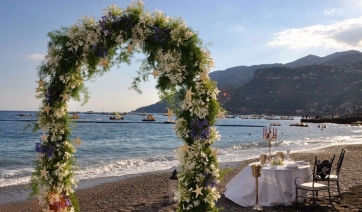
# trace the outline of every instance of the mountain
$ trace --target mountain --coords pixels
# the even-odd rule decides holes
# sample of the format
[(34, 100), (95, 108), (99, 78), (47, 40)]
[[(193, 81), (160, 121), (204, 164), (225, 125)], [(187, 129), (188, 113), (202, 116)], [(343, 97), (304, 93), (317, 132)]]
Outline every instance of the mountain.
[(242, 86), (235, 89), (229, 101), (223, 105), (226, 110), (234, 114), (251, 114), (255, 113), (260, 114), (293, 115), (318, 114), (343, 114), (354, 113), (361, 108), (362, 102), (361, 98), (362, 94), (362, 61), (356, 61), (356, 62), (339, 65), (330, 65), (324, 64), (318, 65), (304, 66), (296, 68), (284, 67), (275, 67), (255, 70), (254, 79)]
[(253, 79), (255, 69), (256, 70), (261, 68), (276, 67), (281, 66), (284, 64), (277, 63), (275, 64), (265, 64), (249, 66), (240, 66), (229, 68), (225, 70), (221, 70), (212, 72), (209, 75), (210, 79), (217, 82), (217, 85), (219, 89), (225, 86), (230, 86), (239, 87)]
[(355, 52), (357, 53), (347, 55), (343, 55), (339, 57), (332, 59), (326, 62), (325, 64), (330, 64), (339, 65), (349, 63), (353, 63), (353, 62), (362, 60), (362, 53), (358, 52)]
[(316, 64), (320, 64), (321, 57), (320, 57), (313, 55), (309, 55), (289, 63), (283, 64), (288, 67), (294, 68), (302, 66)]
[[(283, 66), (279, 62), (274, 64), (265, 64), (249, 66), (240, 66), (229, 68), (225, 70), (215, 71), (209, 74), (210, 79), (216, 82), (221, 94), (226, 93), (228, 95), (222, 96), (224, 95), (219, 95), (219, 101), (223, 102), (227, 101), (229, 95), (234, 88), (241, 86), (253, 79), (254, 75), (254, 71), (261, 68), (276, 67)], [(164, 113), (168, 105), (164, 102), (157, 102), (157, 103), (139, 108), (136, 109), (135, 112), (145, 112)]]
[(132, 112), (140, 112), (159, 113), (165, 113), (167, 112), (167, 108), (168, 106), (166, 101), (164, 100), (160, 100), (162, 101), (157, 102), (154, 104), (138, 108)]
[(334, 64), (333, 61), (334, 60), (339, 58), (343, 58), (347, 59), (346, 61), (345, 63), (354, 62), (350, 60), (352, 59), (348, 59), (349, 58), (354, 58), (357, 54), (357, 56), (361, 56), (362, 54), (361, 52), (354, 50), (349, 50), (351, 51), (337, 52), (326, 56), (322, 58), (324, 58), (325, 62), (322, 63), (330, 64)]
[(346, 63), (350, 63), (362, 59), (362, 53), (358, 51), (353, 50), (349, 50), (351, 51), (338, 52), (328, 55), (324, 57), (321, 57), (313, 55), (309, 55), (289, 63), (283, 64), (288, 67), (295, 68), (308, 65), (321, 64), (332, 64), (337, 65)]
[[(259, 71), (269, 76), (269, 78), (286, 76), (294, 72), (302, 74), (294, 77), (304, 78), (304, 76), (308, 76), (312, 73), (318, 74), (319, 70), (333, 70), (338, 67), (344, 67), (346, 64), (357, 63), (362, 60), (362, 53), (351, 49), (350, 51), (338, 52), (322, 57), (311, 55), (304, 57), (289, 63), (283, 64), (278, 63), (272, 64), (267, 64), (248, 66), (240, 66), (229, 68), (225, 70), (215, 71), (210, 73), (210, 79), (217, 82), (218, 88), (220, 91), (218, 98), (223, 107), (228, 107), (228, 110), (235, 112), (240, 112), (251, 111), (246, 108), (250, 107), (255, 109), (260, 107), (260, 111), (268, 112), (260, 105), (251, 104), (249, 105), (238, 101), (234, 98), (245, 98), (237, 94), (241, 92), (247, 92), (249, 96), (244, 97), (247, 98), (251, 98), (250, 96), (258, 95), (262, 97), (268, 98), (267, 94), (261, 93), (257, 93), (257, 90), (263, 88), (264, 84), (259, 80), (268, 80), (263, 78), (259, 79), (262, 75)], [(280, 102), (287, 101), (284, 105), (290, 108), (278, 112), (282, 113), (295, 114), (296, 109), (296, 105), (300, 105), (302, 100), (299, 97), (299, 93), (294, 93), (295, 97), (291, 99), (279, 99)], [(163, 102), (158, 102), (152, 105), (139, 108), (134, 111), (139, 112), (154, 112), (165, 113), (167, 105)], [(284, 85), (285, 91), (280, 91), (279, 93), (285, 93), (291, 85), (295, 79), (288, 78), (288, 80), (278, 84), (282, 89)], [(334, 82), (328, 86), (332, 87), (338, 85), (340, 89), (349, 89), (348, 84), (344, 83), (340, 86), (338, 81), (329, 80), (328, 82)], [(312, 80), (314, 84), (307, 84), (318, 90), (318, 81), (323, 79), (319, 78), (316, 80)], [(323, 89), (333, 90), (332, 88), (328, 88), (327, 82)], [(246, 109), (240, 110), (237, 109), (239, 102), (241, 107)], [(345, 78), (344, 75), (338, 72), (338, 77)], [(354, 79), (358, 79), (361, 77), (357, 74)], [(353, 98), (351, 95), (346, 93), (346, 96)], [(305, 71), (302, 73), (300, 72), (300, 68)], [(310, 89), (306, 87), (302, 89)], [(255, 91), (255, 95), (251, 93)], [(291, 106), (292, 102), (295, 106)], [(262, 86), (261, 87), (255, 86), (256, 85)], [(300, 85), (304, 85), (302, 82)], [(267, 92), (271, 91), (265, 90)]]

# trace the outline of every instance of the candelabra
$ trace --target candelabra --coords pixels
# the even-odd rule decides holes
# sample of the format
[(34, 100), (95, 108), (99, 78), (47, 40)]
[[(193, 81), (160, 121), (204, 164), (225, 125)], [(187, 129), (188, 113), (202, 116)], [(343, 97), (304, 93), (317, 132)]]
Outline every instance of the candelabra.
[(277, 130), (275, 127), (274, 129), (271, 123), (269, 126), (269, 129), (268, 127), (264, 127), (263, 130), (263, 139), (267, 141), (269, 145), (269, 162), (271, 159), (271, 142), (276, 140), (277, 138)]
[(253, 208), (254, 211), (262, 211), (263, 209), (258, 203), (258, 179), (261, 175), (261, 166), (259, 165), (253, 164), (252, 166), (251, 164), (252, 175), (255, 179), (255, 204)]

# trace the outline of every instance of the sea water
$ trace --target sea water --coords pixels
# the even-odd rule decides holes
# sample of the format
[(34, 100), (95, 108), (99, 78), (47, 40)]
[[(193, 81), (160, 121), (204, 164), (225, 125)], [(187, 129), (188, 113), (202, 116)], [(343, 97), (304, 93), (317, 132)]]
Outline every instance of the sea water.
[[(80, 147), (76, 147), (77, 173), (76, 178), (80, 180), (108, 177), (114, 177), (177, 168), (179, 163), (175, 158), (175, 150), (184, 143), (178, 138), (173, 128), (175, 124), (167, 124), (163, 122), (169, 118), (160, 114), (152, 114), (157, 121), (151, 122), (145, 122), (141, 120), (147, 117), (138, 115), (124, 115), (124, 120), (110, 120), (109, 115), (80, 113), (75, 127), (72, 131), (71, 139), (78, 137), (83, 141)], [(19, 116), (20, 111), (0, 111), (0, 194), (2, 188), (29, 183), (31, 174), (34, 170), (34, 164), (36, 157), (35, 144), (40, 141), (42, 132), (32, 133), (32, 125), (36, 120), (36, 112), (22, 112), (32, 116)], [(318, 124), (308, 123), (310, 127), (301, 127), (289, 126), (290, 124), (300, 122), (300, 117), (294, 117), (294, 120), (277, 120), (282, 126), (276, 126), (278, 134), (277, 141), (272, 144), (272, 153), (289, 149), (293, 152), (309, 151), (333, 145), (361, 143), (362, 127), (333, 124), (327, 124), (327, 128), (318, 128)], [(276, 121), (261, 119), (244, 119), (237, 117), (222, 119), (216, 123), (216, 127), (221, 135), (221, 140), (216, 142), (214, 146), (219, 152), (218, 159), (220, 163), (232, 162), (259, 157), (263, 153), (268, 154), (269, 149), (268, 143), (262, 139), (263, 128)]]

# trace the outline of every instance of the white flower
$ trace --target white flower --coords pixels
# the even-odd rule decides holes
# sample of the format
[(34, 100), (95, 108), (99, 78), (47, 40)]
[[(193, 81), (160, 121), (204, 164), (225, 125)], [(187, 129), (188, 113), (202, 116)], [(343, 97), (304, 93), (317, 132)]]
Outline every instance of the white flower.
[(123, 38), (121, 34), (120, 34), (116, 37), (115, 41), (120, 45), (122, 45), (124, 41), (123, 42)]
[(122, 9), (117, 6), (118, 5), (112, 4), (114, 5), (109, 5), (102, 13), (103, 15), (108, 16), (120, 16), (122, 13)]
[(70, 153), (66, 152), (65, 152), (63, 156), (66, 160), (72, 157), (72, 155)]
[(49, 203), (51, 204), (55, 204), (54, 203), (59, 201), (60, 199), (60, 195), (55, 193), (51, 194), (50, 194), (48, 198), (49, 199)]

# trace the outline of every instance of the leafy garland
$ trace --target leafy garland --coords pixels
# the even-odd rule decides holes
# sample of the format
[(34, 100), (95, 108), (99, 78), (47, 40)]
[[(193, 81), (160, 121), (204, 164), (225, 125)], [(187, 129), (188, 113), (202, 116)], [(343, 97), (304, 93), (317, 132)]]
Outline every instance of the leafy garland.
[(145, 10), (143, 2), (139, 1), (132, 4), (123, 10), (115, 5), (110, 6), (103, 12), (103, 16), (98, 22), (92, 17), (84, 17), (75, 24), (68, 28), (64, 28), (49, 33), (48, 53), (45, 60), (39, 69), (39, 78), (36, 96), (42, 100), (34, 130), (43, 130), (40, 143), (36, 144), (37, 159), (32, 177), (33, 194), (39, 194), (39, 204), (47, 211), (80, 211), (73, 189), (76, 185), (75, 172), (74, 144), (80, 145), (82, 141), (78, 138), (71, 140), (71, 121), (67, 108), (67, 101), (71, 98), (78, 101), (83, 100), (85, 104), (89, 96), (83, 82), (92, 79), (109, 71), (113, 65), (123, 63), (130, 63), (132, 57), (135, 52), (142, 52), (147, 56), (143, 61), (137, 77), (133, 81), (132, 86), (136, 91), (141, 92), (138, 86), (141, 80), (147, 80), (151, 73), (157, 80), (157, 87), (161, 97), (168, 97), (177, 92), (181, 108), (177, 113), (177, 120), (175, 126), (176, 133), (184, 142), (183, 146), (179, 148), (176, 155), (180, 162), (179, 187), (177, 192), (179, 199), (179, 206), (178, 211), (218, 211), (214, 204), (220, 196), (214, 185), (219, 182), (219, 170), (217, 160), (217, 150), (210, 147), (220, 136), (214, 126), (216, 117), (220, 118), (224, 117), (224, 113), (217, 101), (218, 90), (215, 82), (211, 81), (208, 76), (210, 70), (213, 66), (213, 60), (193, 30), (186, 26), (183, 20), (179, 18), (170, 18), (158, 10), (151, 14)]

